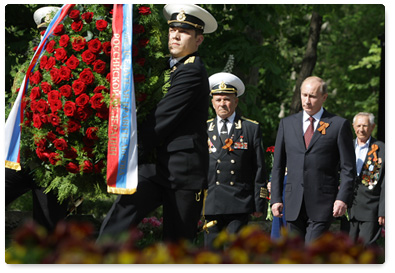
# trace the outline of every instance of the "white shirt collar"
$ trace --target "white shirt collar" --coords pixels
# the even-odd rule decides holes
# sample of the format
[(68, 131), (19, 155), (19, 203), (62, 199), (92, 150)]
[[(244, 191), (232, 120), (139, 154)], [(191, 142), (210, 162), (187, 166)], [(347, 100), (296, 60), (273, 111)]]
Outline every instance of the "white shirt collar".
[(171, 57), (169, 63), (170, 61), (170, 68), (171, 68), (180, 61), (183, 57), (181, 57), (175, 58)]
[[(313, 118), (314, 116), (315, 121), (319, 121), (321, 118), (324, 110), (322, 106), (321, 108), (317, 113), (312, 116)], [(303, 121), (308, 121), (308, 120), (310, 116), (311, 115), (308, 115), (304, 110), (303, 112)]]
[(364, 145), (360, 146), (358, 143), (358, 138), (355, 139), (355, 148), (359, 147), (361, 149), (367, 147), (369, 147), (371, 139), (371, 136), (370, 136), (366, 143)]
[[(233, 125), (236, 113), (235, 111), (232, 115), (227, 118), (228, 120), (227, 125), (228, 133), (229, 133), (232, 126)], [(221, 122), (222, 118), (217, 115), (217, 124), (216, 124), (219, 131), (222, 126), (222, 123)]]

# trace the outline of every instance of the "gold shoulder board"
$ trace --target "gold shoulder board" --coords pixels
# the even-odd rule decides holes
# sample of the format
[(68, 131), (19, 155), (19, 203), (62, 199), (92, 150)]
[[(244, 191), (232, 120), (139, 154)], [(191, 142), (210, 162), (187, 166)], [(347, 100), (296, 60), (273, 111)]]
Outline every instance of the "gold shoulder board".
[(255, 124), (260, 124), (258, 122), (244, 117), (242, 116), (241, 118), (244, 120), (251, 122)]
[(192, 56), (188, 58), (184, 63), (184, 64), (193, 63), (194, 63), (195, 59), (195, 56)]

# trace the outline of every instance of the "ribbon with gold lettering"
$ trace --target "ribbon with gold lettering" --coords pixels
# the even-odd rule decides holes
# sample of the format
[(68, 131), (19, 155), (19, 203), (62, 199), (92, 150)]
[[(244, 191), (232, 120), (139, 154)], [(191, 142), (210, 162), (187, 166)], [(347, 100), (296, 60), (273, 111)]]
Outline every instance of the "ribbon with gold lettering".
[(322, 125), (317, 129), (320, 133), (321, 132), (322, 135), (325, 135), (326, 133), (326, 128), (330, 127), (329, 126), (329, 123), (326, 123), (322, 121), (320, 121), (320, 125)]

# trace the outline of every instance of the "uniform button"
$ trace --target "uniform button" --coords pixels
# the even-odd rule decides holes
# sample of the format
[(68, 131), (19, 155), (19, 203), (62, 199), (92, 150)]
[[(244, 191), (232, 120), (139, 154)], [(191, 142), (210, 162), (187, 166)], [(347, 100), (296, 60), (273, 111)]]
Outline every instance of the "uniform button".
[(220, 185), (220, 182), (218, 181), (217, 180), (216, 185)]
[(218, 158), (217, 163), (221, 163), (221, 160), (219, 159)]
[(221, 171), (219, 170), (217, 170), (217, 174), (220, 174)]
[(233, 175), (235, 173), (232, 169), (230, 173)]
[(234, 182), (230, 182), (230, 185), (233, 186), (234, 184)]
[(231, 162), (232, 163), (234, 164), (235, 162), (236, 161), (232, 159)]

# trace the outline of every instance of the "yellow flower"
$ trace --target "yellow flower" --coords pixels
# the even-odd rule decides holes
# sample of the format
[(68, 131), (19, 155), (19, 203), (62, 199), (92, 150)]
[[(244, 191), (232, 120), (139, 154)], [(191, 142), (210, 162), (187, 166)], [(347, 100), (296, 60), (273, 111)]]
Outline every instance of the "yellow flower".
[(215, 253), (207, 251), (203, 251), (203, 252), (198, 253), (195, 258), (195, 263), (198, 264), (218, 264), (222, 262), (222, 260), (221, 256)]

